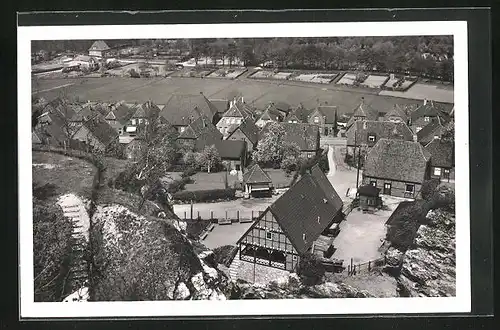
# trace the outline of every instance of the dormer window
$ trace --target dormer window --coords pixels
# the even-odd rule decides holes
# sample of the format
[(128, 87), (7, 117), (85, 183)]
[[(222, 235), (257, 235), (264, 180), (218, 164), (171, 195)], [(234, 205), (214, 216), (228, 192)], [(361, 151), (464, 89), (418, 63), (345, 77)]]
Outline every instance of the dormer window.
[(316, 116), (314, 118), (314, 123), (319, 123), (319, 118), (320, 117)]
[(430, 119), (430, 117), (429, 116), (425, 116), (424, 119), (424, 121), (428, 122)]
[(368, 135), (368, 141), (371, 142), (375, 142), (375, 139), (376, 141), (375, 135)]

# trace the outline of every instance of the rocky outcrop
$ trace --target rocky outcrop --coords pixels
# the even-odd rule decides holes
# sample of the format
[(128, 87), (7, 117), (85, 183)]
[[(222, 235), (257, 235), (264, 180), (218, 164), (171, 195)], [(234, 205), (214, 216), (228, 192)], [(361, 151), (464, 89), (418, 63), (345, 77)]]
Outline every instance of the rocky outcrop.
[(430, 211), (427, 216), (428, 224), (419, 227), (415, 241), (415, 247), (409, 250), (405, 253), (401, 267), (401, 274), (398, 279), (398, 285), (401, 295), (406, 296), (444, 297), (455, 296), (456, 290), (455, 282), (456, 278), (455, 269), (455, 232), (454, 228), (455, 220), (454, 214), (439, 209), (434, 211)]

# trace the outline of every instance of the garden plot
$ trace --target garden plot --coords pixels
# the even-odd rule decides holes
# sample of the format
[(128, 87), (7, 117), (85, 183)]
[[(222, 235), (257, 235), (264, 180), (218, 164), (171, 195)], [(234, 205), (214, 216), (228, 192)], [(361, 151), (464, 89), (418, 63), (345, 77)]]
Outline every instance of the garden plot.
[(337, 76), (337, 74), (331, 75), (325, 75), (321, 74), (323, 75), (316, 75), (313, 79), (312, 77), (311, 82), (316, 83), (328, 84), (332, 82)]
[(178, 77), (191, 78), (202, 78), (210, 74), (215, 70), (209, 69), (204, 70), (194, 69), (186, 69), (175, 72), (172, 76)]
[(291, 80), (295, 80), (305, 82), (309, 82), (317, 76), (316, 74), (299, 74), (299, 75), (292, 78), (291, 79)]
[(270, 78), (274, 75), (274, 72), (270, 71), (261, 70), (256, 72), (252, 75), (251, 74), (251, 78), (261, 79)]
[(393, 88), (394, 84), (398, 82), (399, 80), (399, 78), (394, 77), (396, 78), (390, 78), (387, 82), (383, 85), (390, 88)]
[(278, 72), (272, 76), (273, 79), (286, 80), (293, 74), (289, 72)]
[(246, 69), (219, 69), (209, 74), (207, 77), (212, 78), (232, 79), (236, 78), (248, 70)]
[(356, 80), (356, 75), (354, 74), (347, 73), (336, 83), (339, 84), (350, 85), (354, 85), (354, 84)]
[(361, 85), (371, 88), (380, 88), (384, 83), (388, 77), (387, 76), (369, 75), (367, 78)]

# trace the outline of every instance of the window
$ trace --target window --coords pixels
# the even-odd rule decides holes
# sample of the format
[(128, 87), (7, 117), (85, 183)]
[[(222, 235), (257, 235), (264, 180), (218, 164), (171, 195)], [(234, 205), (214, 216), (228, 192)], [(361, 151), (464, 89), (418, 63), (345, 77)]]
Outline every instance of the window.
[(375, 136), (373, 135), (368, 135), (368, 141), (371, 142), (375, 142)]
[(185, 127), (180, 127), (179, 130), (181, 134), (185, 129)]
[(294, 256), (292, 257), (295, 262), (297, 260), (297, 256), (296, 255), (292, 255)]
[(428, 122), (430, 120), (429, 116), (425, 116), (424, 119), (424, 121)]
[(142, 124), (143, 123), (143, 119), (141, 118), (139, 119), (138, 120), (139, 124)]
[(377, 186), (377, 182), (375, 181), (370, 181), (370, 184), (375, 187)]
[(236, 164), (235, 167), (237, 171), (240, 171), (240, 165), (238, 164)]
[(369, 198), (367, 200), (367, 205), (372, 205), (373, 204), (373, 200)]
[(314, 123), (319, 123), (319, 118), (320, 117), (316, 116), (314, 118)]
[(266, 231), (266, 239), (272, 239), (272, 233), (268, 231), (267, 233)]
[(435, 167), (434, 170), (434, 175), (437, 176), (441, 176), (441, 168), (439, 167)]
[(406, 188), (405, 192), (409, 193), (413, 193), (414, 189), (414, 185), (410, 184), (406, 184)]
[(132, 119), (131, 121), (132, 125), (136, 125), (136, 119)]
[(416, 132), (419, 132), (421, 129), (421, 127), (416, 127)]

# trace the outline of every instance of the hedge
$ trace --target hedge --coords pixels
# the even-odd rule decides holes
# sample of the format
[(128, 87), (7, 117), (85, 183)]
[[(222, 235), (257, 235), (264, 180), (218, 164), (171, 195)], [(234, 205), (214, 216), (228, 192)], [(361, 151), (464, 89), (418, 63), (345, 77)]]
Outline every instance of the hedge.
[(222, 199), (234, 199), (235, 195), (236, 189), (232, 188), (226, 189), (214, 189), (210, 190), (188, 191), (183, 191), (177, 192), (173, 194), (173, 199), (180, 201), (188, 201), (201, 202), (212, 201)]

